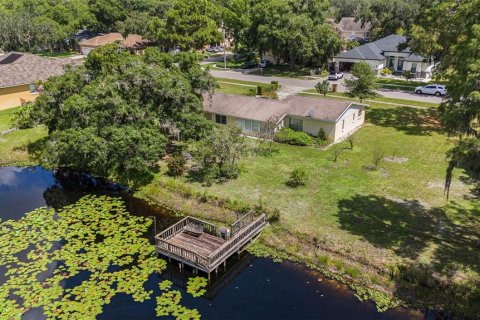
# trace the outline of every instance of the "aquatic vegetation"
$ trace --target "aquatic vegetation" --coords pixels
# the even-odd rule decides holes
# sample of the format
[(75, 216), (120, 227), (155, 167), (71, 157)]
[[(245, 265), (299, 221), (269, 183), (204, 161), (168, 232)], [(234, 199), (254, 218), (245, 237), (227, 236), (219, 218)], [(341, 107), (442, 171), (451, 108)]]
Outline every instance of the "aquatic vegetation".
[[(155, 247), (144, 236), (151, 224), (149, 219), (128, 214), (121, 200), (107, 197), (86, 196), (77, 202), (58, 211), (45, 208), (41, 208), (27, 214), (21, 220), (15, 221), (8, 220), (0, 222), (0, 267), (6, 270), (0, 289), (0, 319), (20, 319), (27, 311), (41, 307), (48, 319), (95, 319), (102, 311), (103, 306), (109, 303), (113, 297), (120, 293), (128, 294), (138, 303), (150, 298), (152, 291), (145, 291), (144, 284), (152, 273), (163, 271), (166, 262), (155, 257)], [(79, 275), (83, 281), (77, 284)]]
[[(177, 319), (182, 320), (195, 320), (200, 319), (200, 315), (197, 309), (189, 309), (179, 304), (182, 298), (181, 293), (177, 290), (163, 292), (161, 296), (157, 298), (157, 306), (156, 308), (157, 316), (161, 317), (164, 316), (173, 316)], [(166, 287), (165, 281), (160, 284), (160, 289), (165, 288), (169, 289), (172, 283), (168, 283)]]
[(189, 279), (187, 283), (187, 292), (191, 294), (194, 297), (199, 297), (203, 295), (206, 291), (205, 287), (207, 286), (207, 279), (203, 277), (193, 277)]

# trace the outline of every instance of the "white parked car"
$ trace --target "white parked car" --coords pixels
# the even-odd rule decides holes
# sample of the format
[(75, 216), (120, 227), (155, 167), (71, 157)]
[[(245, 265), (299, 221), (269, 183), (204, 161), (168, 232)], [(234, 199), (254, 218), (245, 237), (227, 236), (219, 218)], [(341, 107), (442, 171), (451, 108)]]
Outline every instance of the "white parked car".
[(343, 78), (343, 73), (339, 72), (340, 73), (334, 72), (330, 72), (329, 77), (328, 75), (328, 80), (338, 80), (342, 78)]
[(446, 95), (447, 91), (445, 86), (443, 85), (433, 84), (429, 84), (429, 85), (418, 87), (415, 88), (415, 93), (418, 94), (427, 94), (439, 96)]

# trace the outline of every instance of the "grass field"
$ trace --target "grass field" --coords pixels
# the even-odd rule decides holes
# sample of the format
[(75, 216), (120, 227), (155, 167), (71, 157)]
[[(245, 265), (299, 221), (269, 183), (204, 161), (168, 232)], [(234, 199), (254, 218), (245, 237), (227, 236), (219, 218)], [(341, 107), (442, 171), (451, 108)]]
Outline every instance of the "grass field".
[[(390, 98), (386, 97), (376, 97), (378, 98), (367, 99), (366, 102), (367, 103), (370, 101), (381, 102), (385, 102), (400, 105), (408, 105), (417, 107), (434, 108), (438, 108), (439, 104), (420, 101), (416, 101), (403, 99)], [(354, 99), (348, 96), (343, 92), (330, 92), (326, 95), (331, 98), (343, 98), (352, 100), (359, 101), (358, 99)], [(317, 94), (318, 92), (314, 89), (308, 89), (303, 92)], [(313, 96), (312, 94), (308, 96)]]
[(217, 82), (218, 82), (219, 86), (216, 91), (222, 93), (230, 94), (249, 95), (256, 95), (256, 87), (259, 86), (263, 87), (264, 89), (268, 88), (271, 84), (266, 83), (238, 80), (234, 80), (222, 78), (216, 78)]
[[(0, 166), (5, 165), (24, 165), (32, 163), (28, 150), (29, 144), (37, 141), (46, 136), (46, 131), (44, 127), (38, 127), (30, 129), (14, 131), (0, 136)], [(0, 111), (0, 131), (8, 130), (11, 127), (10, 120), (13, 113), (17, 108), (14, 108)]]
[[(187, 177), (174, 179), (166, 175), (164, 168), (151, 184), (140, 190), (141, 195), (169, 206), (181, 212), (204, 213), (204, 218), (220, 221), (228, 210), (209, 205), (207, 201), (175, 196), (164, 185), (185, 186), (203, 195), (207, 194), (280, 210), (280, 220), (265, 231), (259, 243), (316, 266), (324, 265), (328, 272), (337, 272), (355, 280), (358, 285), (393, 293), (395, 297), (426, 307), (444, 309), (474, 317), (480, 298), (478, 291), (480, 284), (480, 210), (479, 192), (460, 171), (456, 170), (448, 202), (444, 194), (444, 177), (447, 164), (445, 153), (453, 144), (440, 129), (435, 109), (387, 106), (375, 101), (366, 111), (368, 123), (358, 131), (358, 139), (351, 150), (346, 141), (325, 150), (277, 144), (277, 152), (270, 156), (253, 156), (241, 161), (242, 173), (238, 179), (206, 186)], [(28, 146), (46, 136), (46, 131), (42, 126), (32, 129), (20, 130), (0, 136), (0, 165), (31, 164)], [(286, 184), (290, 174), (296, 167), (305, 167), (309, 172), (310, 180), (305, 187), (291, 188)], [(9, 121), (14, 109), (0, 111), (0, 132), (10, 127)], [(384, 157), (377, 170), (372, 170), (373, 154), (377, 152), (383, 153)], [(333, 161), (333, 148), (343, 148), (337, 162)], [(376, 297), (377, 304), (384, 299)]]
[[(456, 171), (449, 201), (445, 198), (443, 186), (447, 164), (445, 153), (453, 144), (440, 130), (435, 110), (382, 105), (376, 102), (367, 112), (368, 124), (358, 131), (358, 140), (351, 151), (346, 141), (337, 145), (343, 150), (337, 162), (333, 161), (333, 147), (324, 151), (308, 147), (278, 145), (278, 152), (270, 156), (256, 156), (242, 161), (243, 172), (238, 179), (207, 187), (186, 177), (174, 181), (187, 185), (201, 193), (206, 192), (228, 199), (235, 199), (277, 208), (281, 211), (280, 224), (268, 231), (262, 242), (313, 264), (325, 263), (328, 267), (347, 270), (346, 264), (359, 271), (361, 282), (382, 286), (399, 297), (428, 302), (432, 307), (454, 309), (458, 312), (472, 312), (471, 302), (465, 302), (480, 281), (480, 252), (477, 247), (480, 242), (480, 202), (471, 185)], [(292, 170), (304, 166), (310, 173), (310, 181), (305, 187), (291, 188), (286, 183)], [(174, 179), (161, 173), (154, 183), (143, 190), (144, 195), (154, 198), (158, 188), (151, 188), (160, 181), (173, 183)], [(367, 168), (372, 165), (373, 154), (378, 151), (385, 155), (377, 171)], [(333, 259), (337, 259), (338, 267), (332, 266)], [(471, 311), (457, 311), (464, 307)]]

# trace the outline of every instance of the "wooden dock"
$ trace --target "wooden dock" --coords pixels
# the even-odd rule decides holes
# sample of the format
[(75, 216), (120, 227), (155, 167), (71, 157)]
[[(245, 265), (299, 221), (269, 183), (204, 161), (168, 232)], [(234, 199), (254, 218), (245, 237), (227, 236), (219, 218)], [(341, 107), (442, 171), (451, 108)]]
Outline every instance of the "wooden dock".
[[(222, 227), (216, 225), (199, 219), (188, 216), (155, 236), (157, 252), (171, 259), (178, 260), (181, 269), (185, 265), (191, 266), (196, 271), (200, 270), (209, 274), (214, 271), (231, 256), (244, 250), (249, 243), (261, 232), (266, 225), (266, 219), (265, 215), (255, 216), (251, 213), (241, 217), (229, 227)], [(223, 232), (228, 228), (230, 233)]]

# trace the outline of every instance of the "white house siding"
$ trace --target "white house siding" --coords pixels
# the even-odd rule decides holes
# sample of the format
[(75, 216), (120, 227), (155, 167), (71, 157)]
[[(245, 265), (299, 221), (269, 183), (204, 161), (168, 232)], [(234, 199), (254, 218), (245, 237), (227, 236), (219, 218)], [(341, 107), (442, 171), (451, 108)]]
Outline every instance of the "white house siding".
[[(341, 117), (337, 122), (329, 122), (311, 118), (287, 115), (279, 122), (278, 129), (285, 127), (289, 127), (290, 119), (301, 119), (303, 123), (303, 131), (310, 134), (310, 135), (317, 136), (320, 130), (323, 129), (326, 135), (336, 142), (344, 138), (354, 131), (364, 123), (365, 119), (365, 108), (361, 106), (352, 105)], [(238, 125), (238, 121), (243, 119), (230, 116), (226, 116), (226, 125)], [(214, 113), (205, 112), (205, 117), (210, 120), (216, 125), (223, 125), (216, 123)], [(252, 131), (243, 129), (243, 134), (250, 136), (258, 136), (259, 132), (257, 131)], [(260, 129), (263, 122), (260, 122)]]
[(340, 118), (335, 125), (335, 135), (334, 142), (338, 141), (346, 137), (354, 131), (359, 127), (364, 124), (365, 118), (365, 107), (361, 106), (352, 105)]
[(290, 119), (301, 119), (303, 122), (303, 131), (310, 134), (314, 136), (318, 136), (320, 129), (323, 129), (326, 135), (333, 139), (334, 139), (335, 125), (333, 122), (327, 122), (315, 119), (303, 117), (293, 116), (287, 116), (284, 118), (283, 125), (285, 127), (289, 127)]

